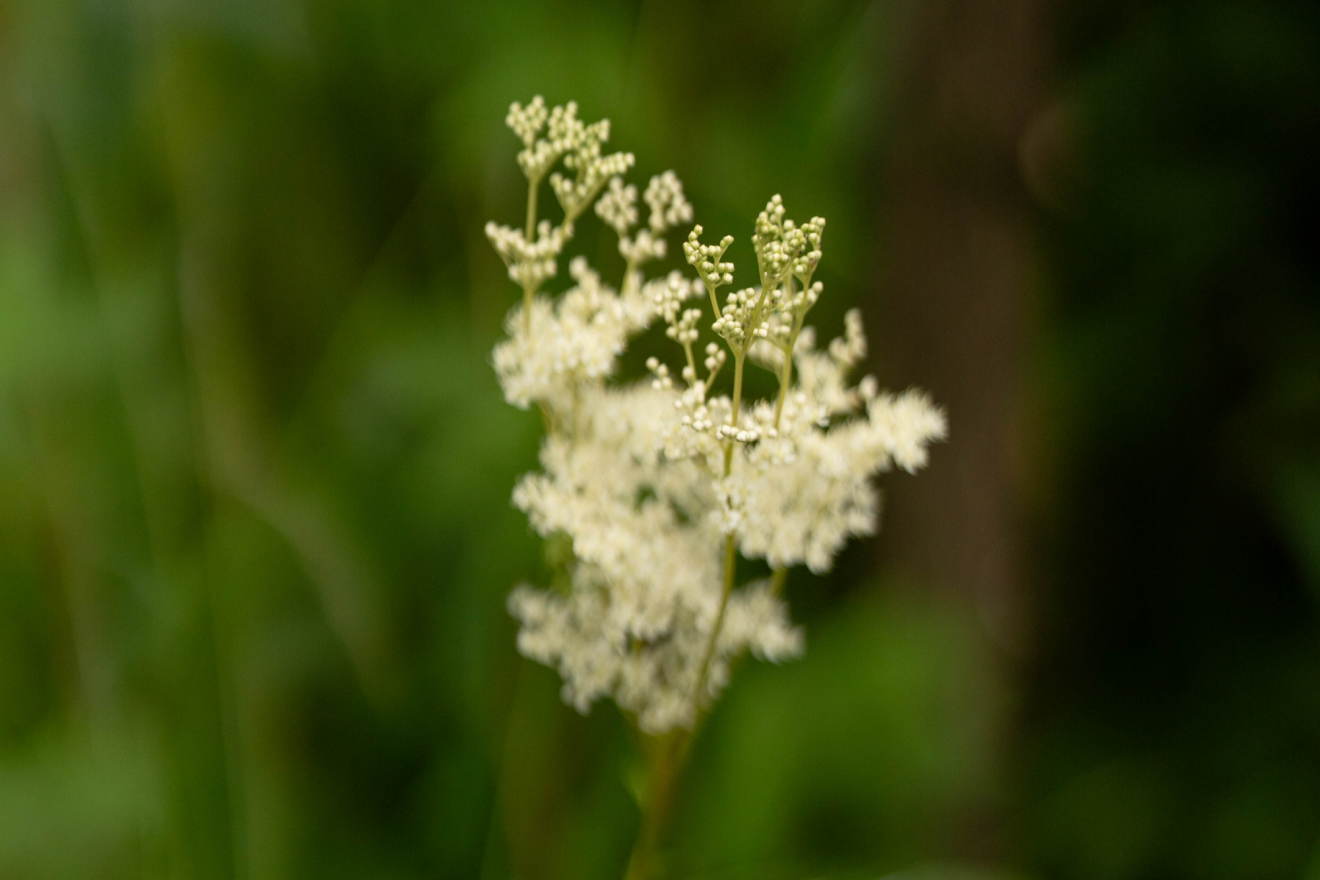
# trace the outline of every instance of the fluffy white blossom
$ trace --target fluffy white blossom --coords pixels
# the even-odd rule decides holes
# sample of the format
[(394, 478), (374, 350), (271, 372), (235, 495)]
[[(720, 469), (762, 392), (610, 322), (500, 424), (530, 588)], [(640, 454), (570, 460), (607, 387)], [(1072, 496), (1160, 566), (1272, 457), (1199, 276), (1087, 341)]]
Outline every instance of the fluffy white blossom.
[(871, 478), (896, 466), (910, 472), (925, 464), (926, 444), (945, 436), (944, 418), (924, 394), (912, 390), (897, 396), (878, 394), (870, 377), (855, 388), (847, 386), (846, 373), (865, 349), (858, 312), (848, 314), (848, 336), (832, 341), (829, 354), (815, 352), (810, 334), (802, 335), (794, 352), (799, 384), (788, 396), (777, 427), (769, 405), (755, 406), (740, 431), (758, 440), (742, 447), (743, 467), (735, 468), (719, 484), (726, 526), (736, 532), (741, 553), (748, 558), (763, 558), (776, 568), (804, 564), (814, 572), (825, 573), (848, 538), (875, 532), (879, 500)]
[[(532, 243), (519, 231), (491, 224), (487, 233), (527, 297), (511, 311), (492, 359), (508, 402), (521, 407), (539, 404), (547, 429), (538, 471), (522, 476), (512, 498), (540, 535), (572, 545), (555, 591), (521, 585), (510, 595), (509, 609), (521, 624), (517, 646), (524, 655), (556, 668), (564, 679), (563, 698), (583, 712), (599, 698), (610, 697), (648, 734), (692, 726), (728, 682), (731, 661), (745, 652), (774, 663), (792, 659), (804, 650), (803, 633), (792, 625), (779, 591), (785, 569), (799, 564), (823, 573), (849, 538), (875, 531), (880, 501), (873, 478), (897, 466), (911, 472), (925, 464), (928, 444), (945, 436), (944, 416), (922, 393), (881, 394), (870, 376), (853, 386), (848, 375), (867, 355), (859, 311), (847, 313), (843, 334), (820, 351), (805, 318), (824, 290), (812, 277), (822, 256), (823, 218), (795, 224), (776, 195), (756, 219), (752, 236), (760, 284), (717, 298), (716, 290), (733, 282), (734, 265), (723, 258), (733, 238), (702, 245), (699, 225), (682, 245), (696, 279), (675, 271), (645, 282), (639, 266), (667, 255), (663, 233), (693, 214), (673, 171), (653, 177), (643, 196), (651, 215), (638, 232), (637, 190), (620, 177), (633, 162), (630, 154), (601, 155), (609, 123), (582, 124), (573, 105), (548, 110), (540, 99), (510, 109), (509, 125), (525, 144), (518, 160), (530, 179), (538, 179), (561, 161), (575, 176), (549, 176), (565, 214), (558, 228), (543, 220)], [(626, 267), (620, 289), (609, 287), (581, 256), (569, 264), (574, 285), (557, 298), (533, 293), (555, 273), (555, 260), (572, 234), (572, 222), (609, 182), (595, 212), (617, 233)], [(649, 381), (625, 382), (613, 377), (629, 339), (658, 319), (679, 350), (673, 360), (648, 358)], [(749, 358), (776, 372), (781, 386), (775, 400), (743, 400), (743, 369)], [(738, 556), (767, 563), (776, 576), (737, 587), (732, 562)], [(724, 366), (733, 360), (732, 388)]]
[(580, 385), (597, 383), (614, 372), (617, 357), (625, 350), (627, 337), (649, 324), (655, 312), (653, 302), (638, 291), (628, 290), (622, 295), (604, 284), (581, 256), (573, 258), (569, 272), (577, 284), (556, 300), (537, 295), (532, 301), (529, 320), (523, 304), (512, 309), (505, 323), (509, 338), (496, 345), (492, 359), (508, 402), (525, 409), (533, 402), (541, 402), (562, 410)]

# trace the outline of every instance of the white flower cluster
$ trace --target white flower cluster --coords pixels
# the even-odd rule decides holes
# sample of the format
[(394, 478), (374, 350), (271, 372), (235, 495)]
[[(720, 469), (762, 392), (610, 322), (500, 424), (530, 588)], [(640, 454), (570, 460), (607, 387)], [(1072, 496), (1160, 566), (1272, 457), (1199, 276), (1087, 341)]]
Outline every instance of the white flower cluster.
[(650, 324), (656, 311), (652, 300), (632, 289), (622, 295), (605, 285), (581, 255), (570, 262), (570, 275), (577, 284), (556, 300), (539, 294), (532, 299), (530, 315), (524, 314), (525, 305), (516, 306), (505, 319), (509, 337), (496, 346), (492, 357), (508, 402), (525, 409), (535, 401), (557, 414), (571, 410), (573, 396), (580, 386), (597, 384), (613, 373), (618, 356), (625, 350), (627, 338)]
[(509, 278), (524, 288), (535, 291), (546, 280), (557, 275), (556, 259), (562, 250), (567, 237), (562, 227), (554, 227), (547, 221), (541, 221), (537, 229), (537, 237), (531, 240), (520, 230), (516, 230), (490, 222), (486, 227), (486, 234), (508, 268)]
[(638, 220), (636, 186), (624, 184), (620, 177), (610, 179), (608, 192), (597, 202), (596, 209), (598, 215), (614, 229), (619, 238), (619, 251), (626, 261), (625, 284), (631, 279), (634, 271), (647, 261), (663, 259), (667, 256), (667, 244), (662, 235), (676, 223), (690, 221), (693, 209), (684, 196), (681, 182), (671, 169), (651, 179), (644, 196), (650, 210), (648, 228), (639, 230), (634, 238), (629, 236), (629, 230)]
[[(506, 118), (506, 124), (523, 141), (524, 149), (518, 153), (518, 163), (529, 183), (528, 209), (525, 230), (519, 231), (490, 221), (484, 231), (508, 268), (509, 277), (525, 289), (524, 309), (531, 312), (533, 296), (541, 284), (558, 273), (555, 260), (573, 234), (573, 222), (594, 199), (606, 182), (627, 171), (635, 163), (632, 153), (602, 154), (602, 145), (609, 140), (610, 128), (608, 119), (587, 125), (578, 119), (575, 101), (549, 110), (539, 95), (525, 107), (515, 101)], [(546, 221), (536, 224), (537, 193), (544, 177), (562, 159), (565, 168), (576, 173), (572, 178), (553, 172), (548, 179), (566, 215), (557, 227)], [(635, 201), (635, 187), (630, 197)]]
[(814, 350), (813, 333), (800, 334), (793, 355), (798, 377), (776, 424), (773, 407), (768, 402), (754, 406), (734, 438), (741, 443), (743, 466), (734, 468), (718, 487), (726, 515), (725, 528), (737, 533), (740, 552), (748, 558), (763, 558), (774, 567), (804, 564), (815, 573), (828, 572), (834, 558), (849, 538), (875, 531), (878, 498), (870, 477), (897, 466), (911, 473), (926, 464), (926, 444), (945, 435), (944, 416), (919, 392), (909, 391), (897, 396), (878, 393), (874, 379), (867, 377), (855, 389), (847, 386), (846, 375), (865, 351), (865, 340), (860, 334), (860, 314), (855, 310), (848, 312), (848, 337), (834, 340), (826, 354)]
[[(647, 227), (629, 236), (638, 219), (637, 189), (618, 176), (632, 161), (599, 157), (609, 124), (577, 122), (575, 105), (547, 110), (539, 96), (525, 108), (514, 105), (507, 120), (526, 145), (519, 162), (535, 183), (561, 158), (578, 174), (572, 185), (552, 181), (566, 216), (558, 228), (542, 220), (534, 245), (521, 233), (494, 225), (487, 234), (528, 296), (511, 311), (493, 360), (507, 400), (521, 408), (537, 403), (547, 422), (539, 472), (522, 477), (513, 498), (539, 535), (572, 546), (555, 591), (519, 586), (508, 607), (521, 624), (517, 645), (523, 654), (560, 670), (566, 700), (584, 712), (598, 698), (609, 696), (648, 734), (692, 726), (728, 682), (731, 661), (744, 652), (775, 663), (801, 654), (803, 633), (791, 624), (780, 593), (786, 568), (800, 564), (823, 573), (849, 538), (875, 531), (878, 496), (871, 478), (896, 466), (912, 472), (925, 464), (928, 444), (945, 436), (944, 416), (921, 393), (881, 394), (870, 376), (851, 387), (847, 376), (867, 353), (859, 312), (848, 312), (844, 335), (820, 352), (803, 320), (823, 291), (812, 278), (820, 259), (824, 219), (794, 224), (776, 195), (757, 219), (753, 240), (762, 284), (729, 295), (721, 309), (715, 289), (733, 282), (734, 265), (723, 258), (733, 238), (703, 246), (698, 225), (683, 246), (695, 280), (677, 271), (643, 282), (639, 266), (667, 255), (663, 234), (693, 213), (672, 170), (652, 179), (643, 196), (650, 210)], [(626, 266), (619, 289), (608, 287), (580, 256), (569, 265), (575, 285), (555, 300), (534, 292), (549, 276), (586, 198), (596, 199), (596, 213), (617, 233)], [(660, 358), (649, 358), (650, 382), (610, 382), (628, 339), (659, 317), (683, 354), (677, 382)], [(777, 401), (743, 401), (743, 369), (748, 356), (780, 379)], [(737, 556), (768, 563), (772, 576), (740, 587), (734, 581)], [(707, 325), (728, 347), (709, 340), (698, 364), (703, 292), (708, 293), (714, 319)], [(714, 384), (731, 356), (734, 362), (733, 390), (715, 395)], [(535, 186), (529, 195), (529, 230), (535, 222)]]

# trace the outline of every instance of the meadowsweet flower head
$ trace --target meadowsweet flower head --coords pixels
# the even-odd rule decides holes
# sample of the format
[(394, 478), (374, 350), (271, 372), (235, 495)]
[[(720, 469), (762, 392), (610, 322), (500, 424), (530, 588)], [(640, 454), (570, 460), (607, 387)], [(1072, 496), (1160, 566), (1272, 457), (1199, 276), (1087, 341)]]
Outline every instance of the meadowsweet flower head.
[[(754, 220), (752, 238), (759, 284), (733, 289), (735, 265), (724, 257), (734, 238), (704, 244), (699, 224), (683, 240), (683, 254), (695, 277), (676, 269), (646, 280), (642, 266), (667, 258), (666, 235), (694, 214), (673, 171), (654, 176), (642, 194), (649, 216), (639, 229), (638, 189), (622, 177), (634, 163), (631, 153), (604, 154), (609, 122), (583, 123), (574, 104), (548, 109), (540, 97), (510, 108), (507, 123), (524, 145), (517, 159), (529, 182), (529, 211), (524, 231), (489, 223), (487, 235), (525, 295), (506, 320), (507, 337), (494, 349), (493, 362), (507, 401), (522, 408), (538, 405), (547, 426), (538, 470), (519, 480), (512, 499), (540, 535), (572, 546), (559, 568), (566, 591), (520, 586), (510, 595), (509, 610), (521, 623), (517, 646), (524, 655), (559, 669), (565, 700), (581, 710), (608, 696), (647, 734), (692, 726), (728, 682), (731, 661), (744, 652), (773, 663), (793, 659), (804, 650), (803, 632), (792, 624), (781, 594), (784, 572), (793, 565), (826, 572), (849, 538), (874, 532), (879, 501), (873, 478), (895, 466), (912, 472), (926, 464), (928, 444), (945, 436), (945, 418), (922, 393), (884, 394), (871, 376), (850, 384), (867, 351), (860, 312), (848, 312), (843, 335), (820, 350), (805, 319), (824, 291), (813, 275), (822, 259), (823, 217), (795, 223), (776, 194)], [(617, 234), (625, 269), (613, 288), (579, 255), (568, 264), (572, 285), (557, 297), (540, 292), (557, 274), (559, 257), (573, 236), (575, 222), (593, 202), (596, 215)], [(648, 379), (620, 380), (617, 364), (630, 339), (658, 319), (675, 346), (671, 358), (648, 358)], [(775, 372), (780, 386), (775, 400), (744, 400), (743, 373), (748, 361)], [(547, 178), (563, 212), (558, 224), (537, 217), (537, 186)], [(768, 563), (772, 577), (739, 586), (735, 576), (737, 556)]]

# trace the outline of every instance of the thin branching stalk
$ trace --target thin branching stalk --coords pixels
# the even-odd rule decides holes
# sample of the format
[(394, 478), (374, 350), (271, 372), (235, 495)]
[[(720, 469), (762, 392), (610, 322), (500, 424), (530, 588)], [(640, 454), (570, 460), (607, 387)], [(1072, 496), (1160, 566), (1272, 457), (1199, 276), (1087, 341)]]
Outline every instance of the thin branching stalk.
[(527, 202), (525, 235), (528, 242), (532, 242), (536, 227), (538, 192), (541, 178), (529, 179), (529, 186)]

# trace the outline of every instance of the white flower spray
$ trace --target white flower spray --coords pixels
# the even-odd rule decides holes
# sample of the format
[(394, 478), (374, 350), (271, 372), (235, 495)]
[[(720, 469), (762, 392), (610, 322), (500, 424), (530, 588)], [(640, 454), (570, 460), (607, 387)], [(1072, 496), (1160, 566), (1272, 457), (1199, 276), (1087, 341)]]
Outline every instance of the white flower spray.
[[(694, 215), (672, 170), (651, 179), (642, 197), (650, 213), (639, 230), (638, 189), (621, 178), (635, 161), (630, 153), (604, 154), (609, 122), (582, 123), (573, 102), (549, 110), (539, 95), (527, 105), (512, 104), (506, 122), (524, 143), (517, 160), (529, 182), (525, 229), (488, 224), (485, 232), (525, 295), (506, 320), (507, 337), (492, 355), (506, 399), (517, 407), (539, 406), (548, 432), (540, 453), (542, 472), (523, 475), (512, 496), (540, 535), (571, 547), (558, 589), (516, 588), (508, 607), (521, 624), (517, 646), (524, 655), (560, 671), (564, 699), (584, 713), (597, 698), (610, 696), (642, 734), (651, 774), (643, 799), (643, 825), (628, 876), (643, 879), (654, 871), (653, 853), (694, 728), (729, 681), (731, 663), (745, 651), (772, 663), (796, 658), (804, 649), (803, 634), (790, 621), (781, 593), (787, 568), (800, 564), (825, 573), (849, 537), (874, 533), (879, 499), (871, 478), (896, 466), (911, 472), (925, 464), (928, 443), (945, 437), (945, 417), (922, 393), (881, 394), (871, 376), (849, 386), (848, 375), (867, 353), (859, 311), (847, 313), (845, 335), (819, 351), (805, 318), (824, 290), (815, 279), (826, 220), (817, 216), (801, 225), (788, 218), (777, 194), (756, 218), (753, 236), (759, 284), (719, 296), (733, 282), (735, 266), (724, 258), (733, 237), (703, 245), (698, 224), (682, 246), (697, 279), (676, 271), (646, 281), (642, 268), (668, 255), (665, 234)], [(594, 201), (596, 214), (615, 231), (626, 267), (619, 288), (611, 288), (579, 255), (568, 264), (574, 286), (556, 299), (541, 293), (582, 214)], [(647, 360), (651, 381), (625, 383), (613, 377), (628, 340), (660, 318), (682, 353), (677, 375), (657, 357)], [(748, 358), (779, 378), (775, 400), (743, 400), (743, 378)], [(558, 225), (538, 217), (537, 194), (546, 175), (564, 213)], [(770, 577), (738, 586), (737, 556), (767, 562)], [(704, 301), (710, 305), (715, 336), (698, 354)], [(716, 380), (732, 357), (732, 390), (716, 394)], [(551, 171), (560, 161), (570, 176)]]

